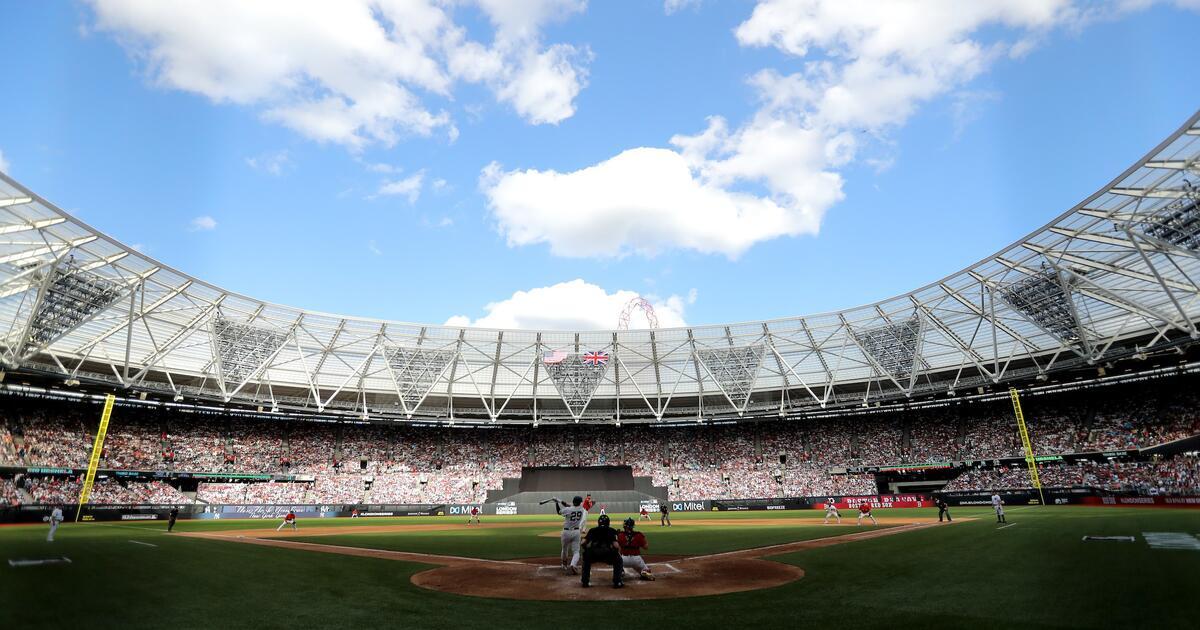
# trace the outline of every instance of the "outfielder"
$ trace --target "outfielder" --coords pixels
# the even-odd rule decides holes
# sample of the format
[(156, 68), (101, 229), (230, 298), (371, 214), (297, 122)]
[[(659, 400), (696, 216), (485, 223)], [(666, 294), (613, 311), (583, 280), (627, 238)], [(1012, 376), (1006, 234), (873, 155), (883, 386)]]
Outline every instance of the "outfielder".
[(581, 506), (583, 499), (575, 495), (571, 505), (554, 498), (556, 512), (563, 517), (563, 529), (561, 535), (561, 565), (565, 573), (573, 575), (577, 573), (580, 559), (580, 529), (586, 516), (586, 512)]
[(991, 503), (996, 515), (998, 524), (1006, 522), (1003, 506), (1004, 502), (997, 492), (991, 496)]
[(623, 567), (634, 571), (640, 579), (652, 581), (655, 579), (641, 554), (648, 546), (644, 533), (635, 531), (635, 520), (629, 517), (623, 521), (623, 528), (617, 537)]
[(49, 530), (47, 538), (47, 542), (54, 542), (54, 536), (58, 526), (64, 519), (62, 511), (60, 507), (55, 505), (49, 516), (43, 517), (43, 521), (49, 523)]
[(879, 525), (871, 512), (871, 507), (870, 503), (864, 501), (859, 507), (859, 511), (857, 521), (857, 525), (861, 525), (864, 517), (869, 518), (873, 525)]
[(832, 516), (836, 519), (836, 523), (840, 525), (840, 513), (837, 508), (834, 498), (830, 497), (826, 500), (825, 511), (824, 524), (828, 524), (830, 517)]
[(297, 530), (296, 516), (294, 512), (290, 510), (286, 515), (282, 523), (278, 526), (276, 531), (280, 531), (286, 526), (290, 525), (294, 531)]

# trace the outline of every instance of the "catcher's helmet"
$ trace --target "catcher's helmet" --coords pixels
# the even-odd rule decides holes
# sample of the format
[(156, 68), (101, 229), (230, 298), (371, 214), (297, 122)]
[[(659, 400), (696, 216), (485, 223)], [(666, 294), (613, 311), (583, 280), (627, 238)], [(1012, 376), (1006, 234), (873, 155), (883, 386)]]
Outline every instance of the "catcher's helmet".
[(582, 497), (581, 497), (577, 495), (573, 498), (572, 502), (574, 506), (579, 506), (581, 505), (583, 501)]
[(635, 520), (632, 518), (626, 518), (623, 522), (623, 528), (627, 530), (633, 530), (635, 526)]
[(608, 515), (604, 514), (599, 516), (598, 521), (598, 525), (601, 527), (606, 527), (610, 525), (610, 519)]

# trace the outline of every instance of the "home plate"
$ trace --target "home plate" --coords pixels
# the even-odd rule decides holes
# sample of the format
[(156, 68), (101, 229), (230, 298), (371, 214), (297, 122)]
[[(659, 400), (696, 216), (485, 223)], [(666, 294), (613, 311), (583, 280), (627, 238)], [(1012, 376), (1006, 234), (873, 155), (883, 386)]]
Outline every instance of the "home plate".
[(61, 557), (57, 558), (35, 559), (8, 559), (9, 566), (14, 567), (38, 566), (52, 564), (70, 564), (71, 560), (67, 557)]

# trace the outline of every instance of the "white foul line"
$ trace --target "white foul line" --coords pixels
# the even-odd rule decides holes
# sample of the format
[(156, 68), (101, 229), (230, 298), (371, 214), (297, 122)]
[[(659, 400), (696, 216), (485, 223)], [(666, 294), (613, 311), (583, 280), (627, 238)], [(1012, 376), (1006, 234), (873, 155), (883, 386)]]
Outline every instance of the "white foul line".
[(1019, 523), (1013, 523), (1011, 524), (1006, 524), (1002, 526), (997, 528), (997, 530), (1001, 530), (1009, 527), (1014, 526)]
[(128, 542), (135, 544), (152, 547), (157, 547), (158, 545), (153, 544), (135, 540), (129, 540)]

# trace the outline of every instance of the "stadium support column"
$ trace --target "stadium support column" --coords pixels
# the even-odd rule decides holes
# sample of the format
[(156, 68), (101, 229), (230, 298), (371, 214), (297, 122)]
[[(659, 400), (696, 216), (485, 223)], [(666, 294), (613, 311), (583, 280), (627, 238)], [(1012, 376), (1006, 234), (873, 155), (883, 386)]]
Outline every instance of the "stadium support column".
[(82, 508), (88, 501), (93, 484), (100, 457), (103, 450), (103, 446), (115, 398), (111, 393), (106, 396), (98, 429), (89, 461), (85, 479), (81, 489), (75, 518), (75, 522), (79, 521)]
[(1025, 454), (1025, 458), (1033, 487), (1037, 490), (1041, 504), (1045, 504), (1036, 461), (1036, 457), (1034, 453), (1022, 410), (1017, 388), (1010, 388), (1009, 391), (1017, 423)]

